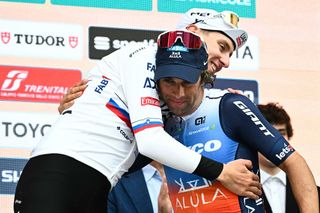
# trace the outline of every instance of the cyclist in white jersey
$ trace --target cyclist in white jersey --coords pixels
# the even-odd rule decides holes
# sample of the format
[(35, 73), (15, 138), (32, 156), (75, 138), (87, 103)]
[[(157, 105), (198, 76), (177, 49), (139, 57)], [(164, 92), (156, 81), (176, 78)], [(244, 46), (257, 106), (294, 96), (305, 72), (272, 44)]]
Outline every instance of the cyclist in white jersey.
[[(163, 164), (185, 172), (196, 174), (211, 180), (217, 179), (229, 189), (238, 194), (255, 198), (261, 194), (260, 187), (257, 176), (247, 170), (251, 167), (251, 161), (241, 160), (224, 165), (218, 162), (207, 158), (186, 148), (164, 132), (158, 94), (153, 79), (155, 68), (155, 57), (156, 49), (138, 45), (130, 45), (103, 58), (89, 73), (89, 81), (86, 89), (81, 97), (77, 99), (72, 107), (64, 111), (51, 130), (35, 148), (20, 178), (15, 195), (14, 208), (16, 212), (27, 213), (48, 212), (105, 212), (108, 191), (114, 186), (123, 173), (129, 169), (138, 154), (138, 147), (140, 153)], [(228, 66), (230, 54), (245, 42), (246, 36), (245, 32), (234, 27), (229, 26), (224, 32), (229, 36), (224, 35), (224, 41), (221, 45), (222, 56), (217, 63), (213, 57), (209, 62), (209, 69), (216, 72)], [(190, 29), (202, 34), (208, 39), (217, 32), (204, 32), (198, 27), (209, 25), (200, 21), (198, 26), (193, 24)], [(207, 21), (218, 18), (225, 22), (221, 17), (212, 17), (208, 15)]]

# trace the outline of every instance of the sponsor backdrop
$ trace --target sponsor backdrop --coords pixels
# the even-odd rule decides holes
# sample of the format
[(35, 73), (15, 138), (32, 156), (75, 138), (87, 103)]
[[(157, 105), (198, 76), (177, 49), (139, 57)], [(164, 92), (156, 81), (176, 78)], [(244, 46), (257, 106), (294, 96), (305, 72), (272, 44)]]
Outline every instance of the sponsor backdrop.
[(291, 116), (294, 129), (293, 145), (307, 160), (316, 178), (318, 185), (320, 184), (320, 166), (318, 158), (320, 147), (318, 136), (320, 113), (318, 106), (320, 102), (320, 69), (320, 31), (313, 23), (320, 23), (320, 1), (310, 0), (308, 4), (298, 1), (285, 0), (281, 1), (231, 0), (102, 0), (89, 1), (84, 0), (0, 0), (0, 213), (12, 212), (13, 195), (18, 180), (32, 148), (46, 133), (54, 123), (58, 116), (57, 108), (60, 99), (70, 86), (79, 81), (96, 62), (104, 56), (130, 43), (143, 43), (151, 46), (155, 44), (157, 35), (164, 30), (174, 29), (182, 13), (193, 7), (213, 8), (219, 11), (231, 10), (241, 15), (240, 26), (248, 31), (249, 37), (247, 44), (232, 55), (230, 67), (220, 73), (215, 86), (217, 92), (225, 92), (228, 87), (238, 89), (255, 103), (278, 102), (285, 107)]

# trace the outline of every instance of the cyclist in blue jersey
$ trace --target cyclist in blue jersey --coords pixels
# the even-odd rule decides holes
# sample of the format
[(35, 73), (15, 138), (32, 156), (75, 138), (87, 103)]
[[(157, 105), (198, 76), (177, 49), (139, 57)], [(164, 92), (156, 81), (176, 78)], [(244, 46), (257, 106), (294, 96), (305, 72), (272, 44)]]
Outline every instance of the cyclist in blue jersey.
[[(256, 198), (261, 192), (258, 177), (248, 170), (252, 163), (248, 160), (239, 160), (224, 164), (204, 156), (187, 148), (171, 137), (164, 131), (159, 98), (154, 82), (155, 58), (156, 48), (147, 46), (143, 44), (131, 44), (101, 59), (94, 68), (88, 72), (89, 81), (86, 89), (70, 108), (63, 111), (51, 129), (32, 151), (30, 159), (24, 169), (17, 185), (14, 203), (14, 212), (29, 213), (44, 212), (48, 213), (65, 212), (105, 212), (107, 208), (107, 199), (109, 192), (116, 184), (123, 174), (131, 167), (139, 152), (144, 155), (161, 163), (186, 172), (196, 174), (211, 180), (219, 180), (225, 187), (238, 194)], [(210, 55), (209, 65), (211, 72), (216, 72), (228, 66), (231, 53), (245, 43), (247, 37), (247, 33), (231, 24), (238, 21), (238, 17), (230, 13), (221, 13), (210, 18), (220, 20), (219, 24), (225, 27), (222, 33), (212, 32), (207, 27), (212, 23), (211, 19), (195, 23), (189, 29), (202, 34), (209, 42), (219, 33), (221, 42), (219, 55)], [(195, 13), (196, 17), (204, 15)]]
[[(205, 67), (207, 59), (205, 45), (195, 45), (199, 39), (195, 34), (190, 34), (188, 39), (181, 35), (188, 33), (181, 31), (169, 31), (160, 35), (158, 39), (158, 47), (156, 58), (155, 80), (157, 85), (161, 100), (166, 103), (169, 110), (165, 120), (165, 130), (173, 137), (187, 147), (209, 158), (226, 163), (240, 158), (252, 160), (253, 166), (253, 172), (259, 175), (258, 151), (272, 162), (286, 172), (290, 181), (301, 212), (319, 212), (318, 196), (314, 178), (304, 159), (289, 143), (263, 116), (255, 105), (245, 96), (230, 93), (224, 94), (218, 94), (213, 90), (203, 88), (210, 75)], [(165, 170), (168, 184), (170, 197), (175, 213), (182, 212), (265, 212), (262, 197), (256, 200), (243, 196), (238, 196), (227, 189), (220, 183), (216, 181), (211, 181), (193, 174), (190, 174), (165, 166)]]

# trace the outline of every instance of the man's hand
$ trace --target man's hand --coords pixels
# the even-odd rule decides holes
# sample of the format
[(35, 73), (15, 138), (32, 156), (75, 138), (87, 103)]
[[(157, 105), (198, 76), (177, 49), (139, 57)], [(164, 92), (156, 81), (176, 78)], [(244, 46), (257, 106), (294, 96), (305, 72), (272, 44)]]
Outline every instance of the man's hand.
[(228, 92), (236, 94), (244, 95), (243, 94), (240, 90), (236, 90), (232, 88), (227, 88)]
[(152, 161), (150, 164), (157, 169), (158, 172), (161, 177), (162, 182), (160, 190), (158, 197), (158, 213), (172, 213), (173, 211), (172, 205), (170, 200), (168, 187), (167, 185), (167, 181), (163, 166), (159, 163), (155, 161)]
[(85, 79), (81, 80), (81, 81), (70, 88), (69, 88), (67, 92), (60, 101), (60, 106), (59, 104), (58, 110), (60, 114), (66, 109), (70, 108), (74, 103), (74, 100), (80, 97), (87, 86), (88, 80)]
[(162, 182), (158, 198), (158, 212), (161, 213), (172, 213), (173, 210), (171, 202), (169, 197), (169, 193), (167, 184), (166, 177), (164, 176), (162, 176)]
[(252, 164), (250, 160), (239, 159), (225, 164), (223, 170), (219, 176), (218, 176), (217, 180), (221, 182), (224, 187), (236, 194), (242, 196), (248, 197), (252, 199), (258, 199), (262, 193), (261, 189), (262, 187), (259, 181), (259, 176), (250, 171), (252, 168)]

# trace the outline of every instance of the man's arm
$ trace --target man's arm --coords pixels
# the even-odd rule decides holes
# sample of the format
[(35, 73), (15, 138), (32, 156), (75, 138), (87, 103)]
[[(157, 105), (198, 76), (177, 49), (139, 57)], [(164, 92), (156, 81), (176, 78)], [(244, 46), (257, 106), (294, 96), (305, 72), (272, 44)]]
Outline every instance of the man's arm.
[[(216, 172), (218, 171), (212, 171), (209, 173), (216, 173), (218, 177), (217, 179), (227, 188), (231, 191), (241, 196), (245, 196), (253, 199), (257, 199), (261, 194), (261, 185), (258, 176), (248, 170), (252, 168), (251, 162), (246, 160), (237, 160), (227, 164), (223, 166), (222, 171)], [(87, 80), (83, 80), (74, 86), (69, 89), (67, 93), (61, 101), (59, 107), (59, 112), (61, 113), (72, 105), (74, 100), (75, 99), (81, 96), (83, 91), (86, 87)], [(153, 138), (156, 136), (151, 133), (149, 138)], [(202, 175), (206, 177), (207, 173)], [(169, 150), (163, 149), (167, 152)], [(198, 172), (201, 168), (199, 166)]]
[(313, 176), (304, 158), (299, 154), (295, 151), (282, 163), (278, 166), (284, 171), (285, 171), (291, 184), (292, 190), (295, 197), (301, 213), (313, 213), (311, 212), (318, 213), (319, 211), (319, 207), (318, 194), (316, 184)]

